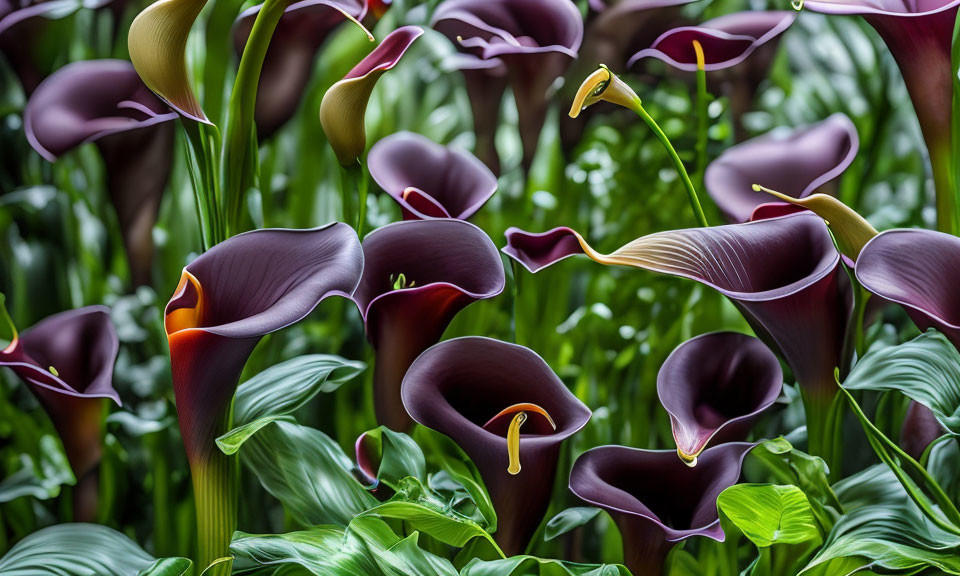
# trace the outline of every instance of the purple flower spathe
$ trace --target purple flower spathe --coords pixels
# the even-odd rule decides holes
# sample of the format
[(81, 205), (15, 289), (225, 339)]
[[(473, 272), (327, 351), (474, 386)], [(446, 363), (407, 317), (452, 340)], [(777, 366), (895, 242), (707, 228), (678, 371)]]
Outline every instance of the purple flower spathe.
[(475, 301), (493, 297), (501, 293), (505, 284), (504, 268), (496, 247), (483, 231), (468, 222), (449, 219), (399, 221), (377, 229), (362, 240), (365, 263), (362, 279), (354, 295), (364, 320), (367, 336), (376, 353), (374, 376), (374, 397), (378, 423), (399, 431), (404, 431), (412, 424), (399, 399), (401, 382), (409, 366), (419, 354), (438, 341), (449, 323), (460, 310)]
[(817, 123), (797, 128), (785, 133), (774, 131), (729, 148), (707, 167), (704, 179), (705, 188), (727, 219), (732, 222), (747, 222), (758, 206), (775, 200), (769, 194), (751, 189), (755, 183), (795, 198), (805, 198), (835, 179), (852, 163), (859, 147), (858, 135), (852, 121), (840, 112)]
[(50, 162), (83, 143), (95, 142), (106, 166), (108, 192), (117, 215), (135, 286), (149, 283), (153, 250), (152, 231), (171, 167), (174, 147), (174, 123), (177, 115), (145, 86), (130, 63), (122, 60), (90, 60), (68, 64), (42, 82), (28, 100), (24, 113), (24, 127), (28, 141), (37, 152)]
[[(478, 468), (497, 514), (496, 540), (508, 556), (522, 553), (547, 509), (562, 442), (585, 426), (591, 415), (590, 410), (580, 402), (537, 354), (528, 348), (483, 337), (466, 337), (449, 340), (433, 346), (416, 359), (403, 379), (402, 394), (403, 405), (416, 422), (452, 438), (467, 454)], [(547, 411), (556, 427), (552, 428), (546, 419), (533, 412), (520, 430), (519, 451), (520, 471), (515, 476), (508, 473), (507, 422), (490, 422), (505, 409), (518, 404), (534, 404)]]
[(440, 145), (420, 135), (408, 132), (401, 132), (390, 135), (376, 143), (369, 152), (367, 163), (372, 179), (401, 206), (404, 219), (453, 218), (465, 220), (471, 217), (497, 190), (497, 179), (483, 163), (468, 153)]
[(508, 80), (506, 67), (500, 59), (494, 58), (485, 60), (472, 54), (458, 53), (446, 61), (447, 68), (459, 70), (463, 76), (471, 107), (475, 137), (475, 155), (497, 176), (500, 172), (500, 161), (496, 146), (496, 135), (501, 104)]
[[(316, 53), (335, 28), (347, 19), (345, 13), (361, 21), (368, 10), (363, 0), (301, 0), (290, 5), (284, 12), (278, 23), (265, 56), (258, 85), (255, 114), (258, 138), (263, 141), (271, 136), (292, 117), (298, 107), (312, 72)], [(242, 54), (256, 18), (263, 4), (246, 9), (235, 22), (233, 33), (235, 50), (238, 56)]]
[(726, 441), (738, 441), (746, 439), (750, 427), (762, 411), (771, 406), (780, 394), (783, 377), (778, 359), (760, 340), (743, 334), (731, 332), (715, 332), (696, 337), (679, 345), (662, 364), (657, 380), (657, 392), (661, 403), (670, 416), (672, 430), (678, 453), (687, 461), (695, 461), (706, 447)]
[(505, 64), (516, 102), (524, 154), (523, 159), (524, 167), (528, 169), (534, 156), (548, 107), (547, 90), (577, 56), (583, 35), (583, 22), (577, 7), (569, 0), (445, 0), (435, 11), (432, 22), (434, 28), (445, 35), (461, 49), (485, 59), (497, 58)]
[(729, 443), (704, 450), (695, 468), (684, 465), (671, 450), (645, 450), (616, 446), (603, 446), (587, 451), (577, 459), (571, 472), (569, 488), (576, 496), (588, 503), (608, 511), (619, 527), (623, 541), (624, 562), (634, 576), (660, 576), (667, 553), (676, 542), (699, 535), (722, 542), (725, 536), (720, 525), (716, 501), (722, 491), (738, 482), (744, 457), (754, 445), (749, 443)]

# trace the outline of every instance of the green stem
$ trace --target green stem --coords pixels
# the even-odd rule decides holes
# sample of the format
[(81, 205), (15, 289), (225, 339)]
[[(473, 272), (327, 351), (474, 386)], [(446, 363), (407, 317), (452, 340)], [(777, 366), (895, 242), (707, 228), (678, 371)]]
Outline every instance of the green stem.
[(806, 419), (808, 446), (808, 453), (823, 459), (829, 468), (831, 477), (838, 473), (833, 469), (837, 467), (833, 455), (835, 443), (833, 438), (835, 413), (835, 398), (820, 392), (811, 393), (801, 387), (801, 393)]
[[(214, 446), (202, 461), (191, 462), (191, 471), (195, 496), (198, 534), (198, 553), (196, 563), (196, 573), (198, 574), (219, 559), (230, 556), (229, 546), (237, 524), (237, 496), (238, 474), (237, 459), (233, 456), (227, 456)], [(222, 417), (216, 429), (218, 434), (228, 431), (232, 420), (232, 405)], [(208, 576), (229, 576), (231, 572), (230, 562), (216, 565), (208, 572)]]
[(929, 150), (936, 195), (937, 229), (942, 232), (956, 235), (958, 231), (957, 227), (958, 221), (957, 211), (959, 202), (956, 197), (952, 181), (953, 159), (950, 152), (951, 148), (949, 142), (932, 145)]
[(696, 177), (697, 186), (702, 188), (703, 184), (704, 175), (707, 163), (707, 153), (708, 131), (709, 122), (708, 117), (708, 98), (706, 82), (706, 71), (702, 69), (698, 69), (696, 74), (697, 84), (697, 130), (696, 153), (697, 158), (696, 171)]
[(342, 222), (353, 223), (358, 235), (362, 237), (362, 229), (365, 218), (368, 184), (365, 177), (362, 165), (358, 161), (350, 166), (340, 166), (342, 208)]
[(656, 135), (669, 155), (679, 175), (687, 193), (689, 202), (696, 218), (700, 226), (705, 227), (709, 226), (703, 211), (695, 189), (683, 163), (669, 139), (653, 118), (647, 113), (638, 100), (637, 101), (634, 110), (647, 124)]
[(194, 188), (201, 234), (205, 250), (225, 239), (223, 232), (220, 204), (219, 181), (216, 174), (215, 163), (218, 135), (216, 127), (184, 119), (182, 123), (189, 145), (190, 151), (187, 155), (191, 180)]

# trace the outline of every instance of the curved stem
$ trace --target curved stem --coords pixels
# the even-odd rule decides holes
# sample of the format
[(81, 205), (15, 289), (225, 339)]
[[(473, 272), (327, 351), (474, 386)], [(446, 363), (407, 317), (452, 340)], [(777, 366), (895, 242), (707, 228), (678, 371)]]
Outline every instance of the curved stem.
[(678, 154), (669, 139), (657, 123), (646, 111), (638, 101), (635, 106), (635, 111), (647, 124), (656, 135), (669, 155), (679, 175), (687, 193), (689, 202), (696, 218), (700, 226), (705, 227), (709, 226), (700, 203), (694, 186)]
[[(190, 462), (195, 496), (198, 534), (198, 552), (196, 562), (196, 570), (198, 574), (218, 560), (230, 556), (229, 546), (237, 524), (237, 498), (238, 470), (236, 457), (224, 455), (215, 445), (205, 459), (199, 462)], [(231, 562), (216, 564), (206, 573), (210, 576), (229, 576), (231, 572)], [(217, 430), (221, 432), (229, 431), (232, 418), (232, 404), (220, 420)]]

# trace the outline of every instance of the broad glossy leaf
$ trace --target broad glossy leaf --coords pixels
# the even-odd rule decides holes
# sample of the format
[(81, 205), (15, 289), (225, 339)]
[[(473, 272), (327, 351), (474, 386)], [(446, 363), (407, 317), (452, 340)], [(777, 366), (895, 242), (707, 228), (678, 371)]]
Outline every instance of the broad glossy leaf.
[(461, 572), (459, 576), (629, 576), (626, 568), (620, 565), (594, 564), (581, 564), (541, 558), (530, 556), (516, 556), (506, 559), (490, 561), (474, 560), (467, 564)]
[(55, 574), (59, 576), (129, 576), (141, 574), (153, 576), (180, 576), (190, 569), (190, 560), (179, 558), (159, 562), (123, 534), (102, 525), (81, 523), (54, 525), (31, 534), (12, 547), (0, 560), (0, 574), (7, 576), (36, 576), (40, 574)]
[(320, 431), (281, 419), (265, 427), (248, 439), (240, 453), (242, 461), (254, 472), (265, 489), (280, 501), (295, 520), (305, 526), (328, 524), (345, 526), (358, 514), (374, 506), (377, 502), (352, 475), (353, 463), (337, 443)]
[(7, 502), (23, 496), (30, 496), (42, 500), (58, 497), (62, 485), (74, 485), (76, 481), (61, 445), (54, 436), (46, 435), (40, 439), (39, 453), (40, 459), (38, 463), (27, 454), (21, 454), (20, 458), (22, 467), (5, 478), (0, 484), (0, 503)]
[(798, 487), (790, 485), (783, 486), (772, 484), (740, 484), (729, 487), (720, 494), (717, 502), (719, 510), (744, 533), (746, 537), (758, 547), (767, 547), (777, 544), (821, 543), (821, 537), (812, 509), (805, 494)]
[(569, 532), (592, 521), (602, 510), (594, 507), (571, 507), (562, 511), (549, 520), (545, 528), (544, 537), (545, 542), (551, 540), (561, 535)]
[(955, 434), (960, 434), (960, 353), (944, 335), (932, 329), (912, 340), (897, 346), (889, 346), (867, 353), (851, 372), (842, 386), (849, 390), (874, 390), (879, 391), (896, 390), (915, 401), (928, 407), (947, 430)]
[[(358, 460), (362, 458), (371, 466), (376, 466), (376, 470), (364, 470), (365, 473), (373, 473), (378, 481), (382, 481), (395, 490), (402, 479), (411, 476), (422, 481), (426, 481), (426, 466), (424, 454), (420, 448), (410, 436), (381, 426), (364, 433), (357, 442)], [(358, 462), (359, 467), (364, 468), (364, 462)]]

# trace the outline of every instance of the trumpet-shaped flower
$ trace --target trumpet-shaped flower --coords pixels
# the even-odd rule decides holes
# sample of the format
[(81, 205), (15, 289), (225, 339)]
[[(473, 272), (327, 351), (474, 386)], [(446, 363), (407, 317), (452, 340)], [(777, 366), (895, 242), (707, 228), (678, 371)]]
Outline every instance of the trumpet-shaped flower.
[(320, 118), (323, 129), (341, 164), (348, 166), (355, 164), (364, 151), (366, 145), (365, 128), (365, 112), (370, 95), (380, 76), (395, 66), (406, 51), (423, 32), (421, 28), (414, 26), (405, 26), (390, 33), (379, 46), (360, 62), (341, 80), (336, 83), (324, 94), (320, 108)]
[(469, 219), (497, 190), (497, 179), (483, 163), (468, 153), (439, 145), (422, 136), (407, 132), (401, 132), (389, 136), (376, 143), (371, 149), (368, 158), (368, 167), (373, 180), (401, 206), (404, 219), (448, 218)]
[(191, 27), (205, 4), (207, 0), (158, 0), (140, 12), (131, 24), (128, 34), (128, 48), (131, 61), (145, 84), (184, 117), (198, 122), (209, 123), (191, 87), (186, 62), (186, 45)]
[(135, 285), (149, 283), (153, 248), (152, 232), (172, 161), (174, 130), (172, 122), (177, 116), (145, 86), (130, 63), (122, 60), (90, 60), (67, 65), (41, 83), (29, 100), (24, 112), (24, 126), (27, 138), (33, 148), (50, 162), (83, 143), (95, 141), (106, 164), (108, 192), (117, 214)]
[(775, 131), (752, 139), (730, 148), (707, 166), (704, 179), (705, 188), (729, 222), (747, 222), (758, 205), (773, 201), (769, 194), (752, 189), (755, 183), (794, 198), (805, 198), (837, 178), (852, 162), (858, 150), (859, 142), (855, 126), (845, 115), (837, 113), (820, 122), (785, 132)]
[(728, 443), (704, 450), (695, 469), (685, 466), (672, 451), (641, 450), (619, 446), (603, 446), (587, 451), (576, 460), (570, 476), (570, 490), (583, 501), (609, 511), (620, 529), (623, 542), (624, 562), (634, 576), (660, 576), (666, 555), (675, 543), (699, 535), (722, 542), (725, 537), (717, 513), (717, 498), (722, 491), (738, 482), (744, 457), (754, 445), (749, 443)]
[[(266, 140), (289, 120), (297, 110), (313, 68), (315, 56), (320, 47), (339, 24), (349, 19), (362, 20), (367, 10), (365, 2), (358, 0), (302, 0), (292, 4), (286, 9), (275, 30), (265, 57), (257, 90), (255, 116), (258, 139)], [(234, 43), (237, 55), (241, 56), (256, 19), (263, 4), (248, 9), (239, 16), (234, 26)]]
[(120, 399), (112, 384), (113, 367), (118, 353), (118, 339), (107, 307), (89, 306), (50, 316), (18, 336), (14, 329), (12, 341), (0, 354), (0, 366), (11, 368), (32, 390), (50, 417), (63, 443), (68, 460), (78, 481), (78, 492), (75, 496), (75, 520), (90, 521), (95, 517), (97, 497), (96, 470), (102, 455), (102, 424), (106, 398), (120, 404)]
[(583, 25), (582, 18), (574, 3), (568, 0), (528, 0), (521, 2), (510, 0), (444, 0), (433, 14), (432, 26), (447, 37), (461, 49), (484, 59), (498, 58), (506, 65), (517, 108), (520, 131), (524, 151), (523, 158), (524, 168), (530, 168), (545, 120), (548, 104), (547, 91), (576, 56), (583, 37)]
[(452, 438), (467, 454), (480, 471), (496, 512), (498, 528), (494, 536), (506, 554), (521, 554), (546, 511), (562, 442), (585, 426), (592, 413), (568, 389), (536, 353), (524, 347), (483, 337), (466, 337), (445, 341), (430, 348), (413, 363), (403, 381), (402, 395), (403, 405), (415, 421)]
[(723, 442), (744, 440), (751, 426), (761, 412), (770, 407), (780, 394), (783, 378), (779, 362), (774, 354), (758, 339), (734, 332), (717, 332), (700, 336), (687, 341), (676, 348), (662, 365), (657, 378), (657, 392), (661, 403), (669, 414), (674, 438), (680, 459), (692, 466), (696, 465), (699, 456), (706, 447)]
[(500, 172), (500, 161), (496, 146), (496, 134), (501, 104), (508, 81), (506, 67), (500, 59), (496, 58), (485, 60), (471, 54), (459, 53), (446, 61), (447, 67), (461, 72), (470, 101), (475, 135), (475, 155), (497, 176)]
[(464, 221), (445, 219), (399, 221), (371, 232), (362, 240), (365, 263), (363, 277), (354, 297), (364, 319), (367, 336), (376, 353), (374, 376), (374, 399), (378, 422), (397, 431), (404, 431), (412, 424), (400, 400), (401, 382), (411, 363), (426, 349), (438, 341), (449, 323), (460, 310), (475, 301), (496, 296), (504, 289), (505, 277), (502, 262), (494, 244), (482, 230)]

